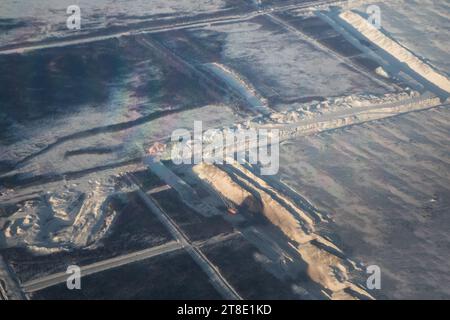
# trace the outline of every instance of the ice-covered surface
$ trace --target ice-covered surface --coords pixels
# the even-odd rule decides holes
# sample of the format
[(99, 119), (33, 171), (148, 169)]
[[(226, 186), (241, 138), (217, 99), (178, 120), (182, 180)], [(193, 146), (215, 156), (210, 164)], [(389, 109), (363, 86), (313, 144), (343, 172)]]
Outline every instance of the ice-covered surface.
[(381, 12), (381, 25), (393, 38), (404, 46), (408, 48), (418, 56), (427, 60), (440, 71), (450, 75), (450, 52), (449, 48), (450, 28), (450, 3), (445, 0), (396, 0), (394, 1), (366, 1), (353, 8), (361, 12), (366, 12), (367, 7), (372, 4), (379, 5)]

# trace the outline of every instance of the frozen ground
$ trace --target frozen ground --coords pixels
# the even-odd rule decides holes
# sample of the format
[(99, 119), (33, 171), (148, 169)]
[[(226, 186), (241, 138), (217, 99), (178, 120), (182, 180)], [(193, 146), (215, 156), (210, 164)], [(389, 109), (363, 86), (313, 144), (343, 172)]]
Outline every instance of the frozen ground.
[[(135, 40), (129, 39), (121, 41), (111, 40), (79, 47), (57, 49), (43, 52), (37, 51), (20, 57), (3, 56), (3, 71), (0, 81), (4, 84), (0, 90), (3, 94), (2, 108), (0, 112), (3, 129), (1, 133), (0, 151), (1, 171), (9, 171), (8, 175), (25, 174), (29, 176), (47, 174), (60, 174), (102, 166), (138, 158), (145, 153), (146, 147), (157, 141), (168, 138), (175, 128), (192, 128), (194, 120), (203, 120), (205, 128), (227, 125), (239, 120), (228, 105), (193, 81), (188, 75), (173, 68), (171, 64)], [(37, 72), (27, 76), (23, 75), (31, 64), (45, 72), (45, 76)], [(18, 84), (26, 89), (20, 94), (17, 90)], [(9, 68), (14, 64), (18, 64), (13, 73)], [(76, 63), (77, 67), (73, 68), (71, 63)]]
[[(209, 88), (204, 88), (183, 70), (175, 69), (169, 61), (134, 38), (114, 39), (86, 45), (33, 52), (23, 55), (2, 55), (2, 84), (1, 119), (3, 127), (0, 144), (0, 159), (2, 177), (0, 229), (0, 247), (27, 248), (36, 253), (47, 254), (84, 247), (99, 240), (107, 233), (116, 214), (105, 212), (111, 196), (126, 189), (116, 189), (114, 182), (118, 174), (129, 171), (132, 163), (140, 164), (148, 147), (157, 141), (167, 141), (174, 130), (182, 128), (192, 129), (194, 121), (203, 121), (204, 129), (229, 125), (241, 120), (233, 111), (231, 106)], [(21, 92), (17, 91), (18, 86), (25, 89)]]
[[(48, 145), (53, 147), (42, 153), (31, 154), (33, 158), (21, 164), (19, 168), (9, 172), (8, 176), (13, 175), (17, 177), (19, 182), (22, 178), (43, 175), (62, 175), (109, 165), (119, 164), (131, 160), (139, 160), (146, 152), (146, 148), (158, 141), (166, 142), (174, 130), (182, 128), (192, 129), (195, 121), (203, 120), (203, 129), (221, 127), (227, 124), (230, 125), (241, 119), (234, 116), (229, 107), (222, 105), (211, 105), (188, 111), (183, 111), (173, 115), (169, 115), (132, 128), (123, 130), (119, 132), (94, 134), (88, 138), (86, 137), (69, 139), (61, 143), (54, 144), (54, 137), (49, 137), (47, 141), (40, 137), (41, 146)], [(23, 142), (12, 145), (17, 148), (26, 147), (34, 147)], [(72, 120), (68, 116), (65, 121)]]

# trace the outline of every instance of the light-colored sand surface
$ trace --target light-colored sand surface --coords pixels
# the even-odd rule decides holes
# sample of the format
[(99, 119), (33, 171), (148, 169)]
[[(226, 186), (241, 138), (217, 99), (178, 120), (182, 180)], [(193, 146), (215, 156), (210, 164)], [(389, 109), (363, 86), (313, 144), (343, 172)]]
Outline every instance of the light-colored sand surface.
[(201, 164), (194, 167), (194, 172), (206, 183), (211, 185), (220, 195), (241, 209), (240, 215), (246, 209), (256, 217), (263, 216), (281, 231), (287, 238), (288, 243), (300, 254), (300, 258), (307, 266), (307, 276), (320, 287), (327, 297), (334, 299), (346, 299), (371, 298), (370, 294), (364, 291), (361, 284), (354, 283), (351, 277), (350, 270), (355, 272), (355, 264), (343, 256), (341, 250), (331, 242), (314, 231), (315, 227), (312, 219), (289, 199), (270, 186), (250, 171), (237, 164), (233, 164), (232, 167), (224, 170), (212, 165)]

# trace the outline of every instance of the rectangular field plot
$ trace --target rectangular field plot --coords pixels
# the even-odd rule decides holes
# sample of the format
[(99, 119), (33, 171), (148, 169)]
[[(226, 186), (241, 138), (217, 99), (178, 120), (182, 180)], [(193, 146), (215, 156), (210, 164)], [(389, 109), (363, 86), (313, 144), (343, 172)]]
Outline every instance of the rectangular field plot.
[(44, 289), (31, 295), (31, 299), (56, 299), (60, 300), (69, 299), (172, 299), (186, 299), (190, 300), (203, 299), (222, 299), (210, 283), (207, 277), (187, 253), (177, 252), (163, 255), (91, 275), (82, 278), (81, 290), (68, 290), (65, 283)]
[(431, 0), (420, 0), (406, 1), (404, 0), (380, 2), (375, 0), (366, 3), (356, 8), (357, 12), (365, 12), (368, 5), (375, 5), (379, 6), (382, 16), (381, 27), (394, 39), (404, 46), (433, 65), (441, 72), (447, 75), (450, 75), (450, 54), (448, 42), (450, 35), (450, 31), (448, 27), (450, 22), (450, 2), (442, 0), (435, 1)]
[(5, 106), (0, 111), (0, 138), (5, 147), (0, 156), (0, 172), (4, 173), (14, 169), (19, 162), (21, 166), (13, 174), (0, 178), (0, 183), (9, 183), (13, 186), (22, 186), (28, 182), (59, 175), (89, 172), (138, 160), (153, 142), (169, 138), (173, 130), (192, 127), (195, 119), (205, 121), (204, 127), (223, 125), (233, 123), (238, 120), (229, 106), (225, 105), (222, 94), (189, 73), (188, 67), (181, 67), (143, 40), (132, 36), (80, 45), (34, 51), (20, 55), (0, 55), (0, 95)]
[(208, 246), (202, 250), (211, 262), (218, 268), (221, 273), (238, 292), (244, 299), (299, 299), (299, 296), (295, 294), (289, 282), (283, 282), (267, 271), (264, 267), (264, 256), (252, 245), (242, 237), (237, 237), (223, 242)]
[(66, 11), (69, 6), (74, 4), (79, 6), (82, 13), (82, 28), (75, 34), (85, 36), (103, 36), (135, 29), (143, 29), (166, 23), (168, 25), (177, 23), (226, 15), (231, 15), (248, 11), (252, 6), (252, 2), (231, 0), (136, 0), (131, 3), (126, 1), (104, 0), (91, 1), (87, 0), (79, 0), (75, 2), (65, 1), (42, 0), (38, 3), (21, 0), (2, 0), (2, 16), (0, 22), (0, 45), (18, 44), (30, 41), (42, 41), (57, 38), (67, 38), (74, 37), (74, 33), (67, 29), (66, 24), (67, 16)]
[(284, 104), (330, 96), (336, 96), (363, 93), (381, 94), (389, 90), (362, 73), (348, 66), (301, 36), (284, 28), (265, 17), (258, 17), (246, 22), (219, 25), (196, 30), (169, 32), (156, 36), (164, 45), (189, 59), (195, 60), (202, 63), (211, 62), (216, 62), (221, 64), (237, 73), (239, 78), (255, 88), (258, 93), (269, 100), (271, 107), (277, 108)]
[(172, 190), (163, 191), (152, 195), (163, 209), (180, 227), (192, 241), (197, 241), (206, 240), (214, 236), (232, 233), (234, 229), (231, 225), (220, 216), (216, 216), (206, 217), (195, 211), (184, 203), (180, 198), (175, 190), (171, 189)]

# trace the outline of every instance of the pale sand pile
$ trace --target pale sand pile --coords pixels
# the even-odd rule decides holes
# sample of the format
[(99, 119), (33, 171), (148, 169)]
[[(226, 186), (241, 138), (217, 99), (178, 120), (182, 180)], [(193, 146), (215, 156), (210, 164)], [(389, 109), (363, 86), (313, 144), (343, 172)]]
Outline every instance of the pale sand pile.
[[(313, 219), (291, 200), (278, 192), (255, 174), (236, 163), (232, 164), (226, 171), (216, 166), (204, 163), (195, 166), (194, 171), (200, 178), (210, 185), (221, 195), (237, 206), (241, 206), (255, 214), (263, 214), (267, 219), (281, 230), (292, 242), (290, 243), (299, 253), (308, 266), (308, 276), (328, 292), (330, 299), (357, 299), (359, 294), (367, 298), (372, 298), (367, 292), (349, 280), (348, 266), (355, 267), (354, 263), (348, 259), (344, 259), (329, 252), (336, 251), (343, 255), (341, 250), (335, 245), (315, 232)], [(322, 246), (332, 250), (324, 250)], [(314, 243), (320, 243), (320, 247)]]
[(427, 80), (443, 90), (450, 93), (450, 80), (446, 77), (435, 70), (429, 65), (417, 57), (411, 52), (388, 37), (360, 15), (350, 11), (344, 11), (338, 15), (342, 20), (349, 24), (367, 39), (402, 63), (406, 64), (412, 70)]

